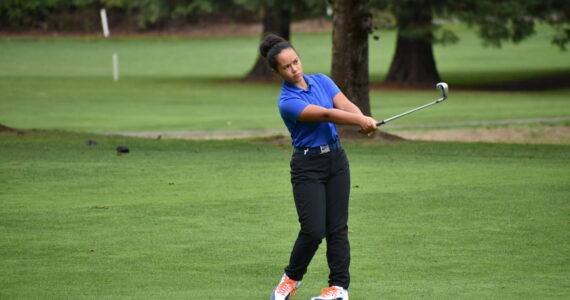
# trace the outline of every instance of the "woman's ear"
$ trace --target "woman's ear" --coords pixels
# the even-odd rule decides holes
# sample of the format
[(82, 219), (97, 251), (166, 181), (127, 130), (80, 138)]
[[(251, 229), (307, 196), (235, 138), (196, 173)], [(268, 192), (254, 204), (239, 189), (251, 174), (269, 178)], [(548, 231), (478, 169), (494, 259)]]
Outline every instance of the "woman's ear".
[(271, 68), (272, 74), (273, 74), (275, 78), (280, 79), (282, 79), (282, 77), (280, 73), (276, 70), (273, 68)]

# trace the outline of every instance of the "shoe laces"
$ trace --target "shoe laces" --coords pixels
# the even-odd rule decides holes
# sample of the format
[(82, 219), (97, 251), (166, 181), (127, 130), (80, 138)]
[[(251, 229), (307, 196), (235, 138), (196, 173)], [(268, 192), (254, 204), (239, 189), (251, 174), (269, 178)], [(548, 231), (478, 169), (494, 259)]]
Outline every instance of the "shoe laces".
[(291, 294), (292, 296), (296, 296), (296, 281), (292, 280), (292, 279), (287, 278), (282, 282), (280, 283), (276, 289), (278, 294), (285, 295)]
[(337, 288), (333, 286), (330, 287), (322, 289), (322, 294), (319, 296), (322, 297), (335, 297), (337, 294)]

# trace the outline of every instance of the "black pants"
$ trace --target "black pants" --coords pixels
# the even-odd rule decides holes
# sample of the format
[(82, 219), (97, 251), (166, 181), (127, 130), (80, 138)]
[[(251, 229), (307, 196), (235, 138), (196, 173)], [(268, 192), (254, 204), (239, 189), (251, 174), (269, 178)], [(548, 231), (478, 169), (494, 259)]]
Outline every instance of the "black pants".
[(310, 262), (317, 250), (322, 239), (326, 237), (327, 247), (327, 259), (330, 270), (329, 281), (330, 286), (335, 285), (348, 289), (350, 278), (349, 272), (350, 256), (350, 250), (348, 238), (348, 210), (350, 186), (350, 174), (348, 161), (344, 149), (323, 154), (312, 154), (294, 153), (291, 162), (291, 176), (294, 198), (301, 228), (291, 254), (289, 265), (285, 269), (286, 275), (292, 279), (300, 281), (305, 273)]

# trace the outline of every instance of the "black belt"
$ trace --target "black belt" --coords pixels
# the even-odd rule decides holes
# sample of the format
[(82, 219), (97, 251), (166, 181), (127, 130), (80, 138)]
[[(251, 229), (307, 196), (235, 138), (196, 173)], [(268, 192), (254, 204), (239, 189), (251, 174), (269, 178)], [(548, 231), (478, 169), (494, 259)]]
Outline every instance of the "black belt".
[(294, 151), (295, 153), (312, 154), (322, 154), (327, 153), (333, 151), (338, 151), (342, 149), (342, 147), (341, 143), (338, 139), (337, 141), (331, 144), (317, 147), (295, 147)]

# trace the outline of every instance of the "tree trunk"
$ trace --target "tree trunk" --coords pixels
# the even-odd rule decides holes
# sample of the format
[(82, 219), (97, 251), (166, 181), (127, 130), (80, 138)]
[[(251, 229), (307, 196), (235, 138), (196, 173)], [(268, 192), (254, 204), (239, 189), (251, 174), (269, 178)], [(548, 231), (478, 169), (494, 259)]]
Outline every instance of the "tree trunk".
[[(282, 37), (288, 41), (290, 38), (291, 10), (292, 4), (292, 0), (263, 0), (261, 4), (263, 12), (263, 26), (261, 39), (267, 35), (267, 34), (272, 33)], [(263, 80), (273, 79), (273, 74), (264, 58), (258, 53), (256, 61), (253, 67), (246, 76), (246, 79)]]
[(397, 19), (398, 33), (396, 49), (389, 72), (385, 80), (387, 82), (392, 82), (414, 84), (432, 84), (441, 81), (440, 77), (437, 70), (432, 47), (433, 36), (432, 31), (432, 8), (429, 0), (419, 0), (415, 1), (400, 1), (395, 13)]
[(333, 7), (333, 31), (332, 68), (332, 79), (349, 99), (366, 115), (371, 116), (369, 100), (368, 36), (371, 31), (371, 18), (368, 0), (332, 0), (331, 3)]
[[(369, 74), (368, 63), (369, 65), (368, 35), (372, 32), (371, 27), (371, 15), (369, 11), (369, 4), (368, 0), (329, 0), (333, 8), (333, 38), (332, 61), (332, 79), (349, 99), (367, 116), (371, 116), (369, 97)], [(353, 126), (337, 125), (338, 134), (344, 138), (379, 138), (393, 140), (402, 138), (393, 135), (378, 131), (373, 135), (369, 136), (358, 133), (358, 129)]]

